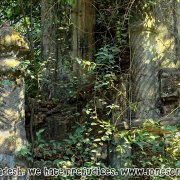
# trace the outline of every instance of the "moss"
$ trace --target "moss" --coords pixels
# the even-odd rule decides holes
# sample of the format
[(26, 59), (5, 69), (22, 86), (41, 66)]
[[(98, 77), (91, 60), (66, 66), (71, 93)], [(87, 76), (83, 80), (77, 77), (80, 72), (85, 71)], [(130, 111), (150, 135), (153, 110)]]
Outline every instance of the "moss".
[(16, 50), (17, 52), (20, 51), (29, 51), (29, 46), (27, 41), (17, 32), (10, 28), (2, 28), (0, 31), (0, 46), (3, 47), (4, 50)]
[(0, 72), (3, 73), (4, 72), (5, 73), (6, 72), (13, 71), (13, 69), (17, 67), (20, 63), (17, 59), (13, 58), (7, 58), (5, 59), (0, 59)]

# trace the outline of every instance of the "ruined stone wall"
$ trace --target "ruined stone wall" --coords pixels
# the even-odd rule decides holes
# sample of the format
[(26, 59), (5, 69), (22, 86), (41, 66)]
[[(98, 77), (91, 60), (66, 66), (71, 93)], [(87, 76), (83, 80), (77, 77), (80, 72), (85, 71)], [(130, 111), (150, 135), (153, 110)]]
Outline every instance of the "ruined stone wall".
[(133, 117), (133, 123), (148, 119), (152, 119), (163, 120), (169, 124), (171, 123), (175, 124), (180, 121), (180, 111), (179, 107), (180, 91), (180, 53), (179, 49), (180, 35), (180, 22), (179, 18), (180, 12), (180, 3), (175, 0), (165, 1), (159, 0), (151, 10), (140, 12), (138, 11), (133, 14), (130, 24), (130, 39), (132, 51), (131, 58), (131, 66), (133, 102), (136, 106), (136, 110)]

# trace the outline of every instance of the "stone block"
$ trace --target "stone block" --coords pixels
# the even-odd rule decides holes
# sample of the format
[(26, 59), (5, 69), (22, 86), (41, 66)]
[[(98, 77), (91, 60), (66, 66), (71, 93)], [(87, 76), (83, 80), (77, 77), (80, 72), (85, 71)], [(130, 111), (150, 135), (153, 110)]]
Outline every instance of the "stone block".
[(159, 74), (160, 86), (160, 95), (161, 99), (163, 102), (172, 101), (178, 101), (180, 96), (180, 71), (177, 67), (177, 69), (173, 68), (170, 68), (166, 69), (162, 69)]
[(160, 94), (161, 104), (163, 114), (161, 115), (168, 117), (180, 117), (180, 110), (179, 106), (180, 102), (180, 70), (177, 68), (167, 68), (165, 69), (161, 69), (159, 73), (160, 90)]

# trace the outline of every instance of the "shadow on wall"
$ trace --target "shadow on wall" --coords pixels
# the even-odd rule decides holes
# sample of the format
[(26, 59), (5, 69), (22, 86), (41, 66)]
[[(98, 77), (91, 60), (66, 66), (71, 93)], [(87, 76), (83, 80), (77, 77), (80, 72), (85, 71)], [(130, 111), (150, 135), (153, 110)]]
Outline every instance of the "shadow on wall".
[(20, 34), (12, 29), (12, 28), (5, 24), (5, 25), (1, 27), (0, 32), (0, 167), (13, 167), (18, 165), (21, 166), (26, 167), (26, 163), (16, 157), (16, 153), (21, 149), (22, 145), (27, 144), (26, 137), (25, 128), (24, 95), (24, 85), (23, 78), (19, 77), (19, 83), (17, 83), (17, 77), (15, 77), (13, 73), (15, 72), (17, 66), (20, 62), (19, 61), (29, 50), (28, 44)]
[[(131, 90), (133, 94), (132, 97), (132, 101), (137, 104), (136, 109), (133, 115), (134, 121), (141, 121), (144, 119), (158, 119), (158, 120), (169, 117), (175, 117), (176, 121), (180, 122), (180, 110), (177, 104), (179, 103), (180, 95), (179, 97), (180, 87), (179, 83), (180, 81), (180, 70), (179, 72), (180, 64), (179, 57), (177, 53), (178, 43), (180, 39), (180, 34), (177, 33), (178, 26), (177, 19), (177, 12), (180, 12), (179, 6), (176, 7), (172, 6), (171, 2), (166, 3), (158, 2), (152, 12), (148, 12), (143, 18), (142, 15), (134, 15), (131, 20), (130, 31), (130, 39), (132, 51), (131, 58), (132, 89)], [(163, 87), (166, 81), (168, 84), (168, 89), (173, 89), (173, 93), (172, 92), (166, 90), (166, 101), (163, 100), (164, 89)], [(175, 95), (174, 100), (170, 102), (168, 96), (170, 98), (174, 92)], [(166, 72), (166, 79), (161, 74), (165, 74), (159, 72)], [(175, 10), (172, 8), (178, 8)], [(170, 81), (171, 83), (167, 82)]]
[[(16, 153), (20, 150), (23, 145), (27, 144), (26, 137), (25, 129), (25, 125), (24, 104), (24, 91), (23, 82), (21, 86), (17, 86), (14, 81), (5, 79), (4, 80), (1, 76), (0, 93), (0, 159), (3, 159), (0, 164), (2, 166), (6, 166), (11, 167), (17, 163), (15, 159)], [(14, 158), (14, 162), (12, 164), (12, 162), (13, 157)], [(10, 158), (5, 158), (7, 156)]]

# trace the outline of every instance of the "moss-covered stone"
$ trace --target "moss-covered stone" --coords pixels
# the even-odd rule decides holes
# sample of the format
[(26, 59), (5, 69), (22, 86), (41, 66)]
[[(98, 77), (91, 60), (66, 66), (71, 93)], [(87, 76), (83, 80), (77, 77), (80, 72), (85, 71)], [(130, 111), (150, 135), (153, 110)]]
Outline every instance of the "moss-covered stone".
[(28, 42), (17, 32), (12, 29), (13, 28), (7, 27), (3, 27), (5, 28), (0, 29), (0, 73), (2, 74), (13, 71), (13, 69), (17, 67), (20, 63), (21, 58), (24, 54), (28, 52), (29, 50)]

